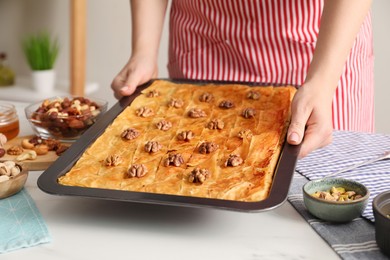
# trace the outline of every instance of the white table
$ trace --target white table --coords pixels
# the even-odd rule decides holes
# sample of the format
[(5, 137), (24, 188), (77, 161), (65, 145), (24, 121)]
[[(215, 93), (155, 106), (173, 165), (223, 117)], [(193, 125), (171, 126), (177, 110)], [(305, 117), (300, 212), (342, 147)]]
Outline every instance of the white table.
[[(37, 178), (43, 172), (31, 172), (25, 187), (32, 197), (45, 220), (52, 238), (52, 242), (33, 247), (19, 250), (0, 255), (0, 259), (34, 259), (38, 260), (49, 259), (92, 259), (135, 259), (139, 260), (146, 259), (192, 260), (207, 259), (324, 259), (330, 260), (339, 258), (334, 252), (297, 212), (288, 202), (273, 210), (259, 213), (245, 213), (208, 209), (185, 208), (131, 203), (50, 195), (43, 192), (36, 186)], [(18, 109), (21, 125), (21, 135), (31, 134), (32, 132), (23, 114), (24, 103), (14, 103)]]

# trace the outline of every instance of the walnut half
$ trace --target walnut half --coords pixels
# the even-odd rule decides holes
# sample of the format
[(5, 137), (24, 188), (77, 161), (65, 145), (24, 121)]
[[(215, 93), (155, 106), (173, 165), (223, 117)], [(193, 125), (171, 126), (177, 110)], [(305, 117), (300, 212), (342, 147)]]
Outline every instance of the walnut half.
[(260, 92), (252, 90), (248, 92), (246, 96), (248, 100), (249, 99), (256, 100), (260, 99)]
[(20, 146), (13, 146), (9, 148), (8, 147), (7, 153), (10, 155), (21, 155), (23, 152), (24, 151), (22, 147)]
[(152, 90), (150, 91), (145, 95), (150, 98), (152, 97), (156, 97), (160, 96), (160, 92), (157, 90)]
[(234, 154), (230, 154), (228, 159), (226, 160), (225, 165), (226, 166), (235, 167), (241, 165), (243, 163), (243, 159), (238, 155)]
[(225, 109), (229, 109), (234, 107), (234, 103), (230, 100), (224, 100), (220, 102), (219, 107)]
[(137, 138), (140, 134), (141, 133), (137, 130), (133, 128), (127, 128), (129, 129), (125, 129), (122, 133), (121, 136), (123, 139), (130, 140)]
[(181, 154), (169, 154), (167, 158), (164, 161), (164, 166), (174, 166), (178, 167), (184, 163), (184, 160)]
[(156, 127), (160, 130), (166, 131), (170, 129), (172, 127), (172, 123), (170, 121), (164, 120), (162, 120), (156, 124)]
[(198, 108), (194, 108), (189, 110), (188, 115), (189, 117), (194, 118), (206, 117), (207, 115), (202, 109)]
[(199, 101), (203, 102), (207, 102), (208, 103), (214, 100), (214, 96), (211, 93), (205, 92), (203, 93), (199, 96)]
[(149, 117), (153, 115), (154, 115), (154, 111), (150, 108), (146, 107), (140, 107), (140, 108), (136, 110), (136, 115), (142, 117)]
[(127, 174), (127, 176), (131, 178), (136, 177), (140, 178), (141, 177), (145, 176), (148, 171), (146, 166), (143, 164), (134, 164), (128, 169)]
[(212, 120), (207, 124), (207, 128), (211, 129), (212, 130), (222, 130), (224, 127), (224, 122), (222, 120), (218, 119), (214, 119)]
[(192, 131), (188, 130), (190, 131), (183, 131), (178, 134), (177, 137), (178, 140), (183, 141), (189, 142), (195, 135)]
[(246, 138), (247, 139), (251, 139), (253, 136), (253, 134), (251, 130), (249, 129), (245, 129), (241, 130), (238, 134), (238, 137), (242, 139)]
[(242, 111), (242, 116), (247, 119), (252, 118), (254, 118), (256, 114), (256, 110), (253, 108), (247, 108)]
[(183, 107), (184, 103), (185, 102), (181, 99), (178, 99), (172, 98), (168, 104), (168, 106), (176, 108), (180, 108)]
[(119, 165), (122, 161), (122, 160), (121, 156), (114, 154), (115, 155), (110, 155), (106, 158), (104, 162), (106, 166), (115, 166)]
[(148, 141), (145, 145), (145, 149), (144, 147), (145, 152), (152, 153), (158, 152), (162, 147), (162, 146), (159, 142), (155, 141)]
[(207, 154), (213, 152), (219, 148), (219, 145), (212, 142), (203, 142), (199, 147), (198, 152), (199, 150), (199, 153), (203, 154)]
[(210, 170), (198, 168), (194, 168), (191, 172), (189, 176), (189, 182), (194, 183), (204, 183), (207, 178), (210, 177), (211, 173), (208, 171)]

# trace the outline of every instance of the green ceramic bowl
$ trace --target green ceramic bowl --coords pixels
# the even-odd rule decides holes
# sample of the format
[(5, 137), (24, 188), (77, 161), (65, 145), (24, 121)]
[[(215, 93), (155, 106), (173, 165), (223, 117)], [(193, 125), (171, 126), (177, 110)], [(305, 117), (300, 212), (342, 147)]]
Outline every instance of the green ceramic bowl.
[[(303, 198), (305, 206), (310, 213), (320, 219), (331, 222), (348, 222), (360, 216), (366, 207), (368, 202), (369, 194), (369, 190), (362, 184), (352, 180), (337, 178), (324, 178), (326, 179), (315, 180), (307, 182), (303, 187)], [(343, 187), (347, 190), (354, 191), (362, 196), (361, 198), (351, 201), (344, 202), (330, 201), (314, 197), (310, 195), (318, 191), (328, 191), (333, 187)]]

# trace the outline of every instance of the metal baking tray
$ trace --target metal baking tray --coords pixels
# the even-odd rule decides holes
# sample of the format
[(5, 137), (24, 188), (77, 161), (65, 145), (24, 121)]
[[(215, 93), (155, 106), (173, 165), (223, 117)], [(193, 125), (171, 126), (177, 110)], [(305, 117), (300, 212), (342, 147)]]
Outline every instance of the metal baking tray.
[[(300, 146), (296, 146), (290, 145), (285, 141), (278, 161), (269, 195), (265, 200), (254, 202), (248, 202), (184, 196), (128, 191), (60, 185), (57, 180), (60, 176), (64, 175), (69, 171), (82, 155), (87, 148), (97, 139), (112, 122), (139, 94), (153, 82), (153, 80), (143, 85), (138, 87), (133, 95), (121, 99), (111, 108), (92, 126), (62, 155), (46, 170), (42, 173), (37, 182), (39, 188), (43, 191), (50, 194), (57, 195), (79, 196), (80, 197), (133, 202), (168, 205), (196, 207), (206, 207), (238, 211), (255, 212), (273, 209), (282, 204), (286, 201), (295, 168)], [(213, 83), (216, 84), (240, 84), (261, 86), (262, 85), (266, 86), (270, 85), (277, 86), (276, 84), (265, 84), (241, 82), (201, 81), (183, 80), (169, 80), (175, 83), (188, 83), (200, 85)]]

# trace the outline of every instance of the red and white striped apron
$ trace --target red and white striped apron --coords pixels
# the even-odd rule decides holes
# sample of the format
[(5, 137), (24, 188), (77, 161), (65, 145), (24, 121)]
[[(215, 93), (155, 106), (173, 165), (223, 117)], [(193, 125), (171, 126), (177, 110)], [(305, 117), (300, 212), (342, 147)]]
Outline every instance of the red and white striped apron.
[[(168, 69), (171, 78), (178, 78), (279, 83), (299, 85), (303, 84), (313, 53), (317, 39), (323, 5), (323, 0), (231, 0), (173, 0), (170, 16), (169, 57)], [(372, 41), (371, 15), (368, 14), (359, 32), (347, 61), (333, 100), (333, 120), (335, 129), (344, 130), (374, 132), (373, 46)]]

